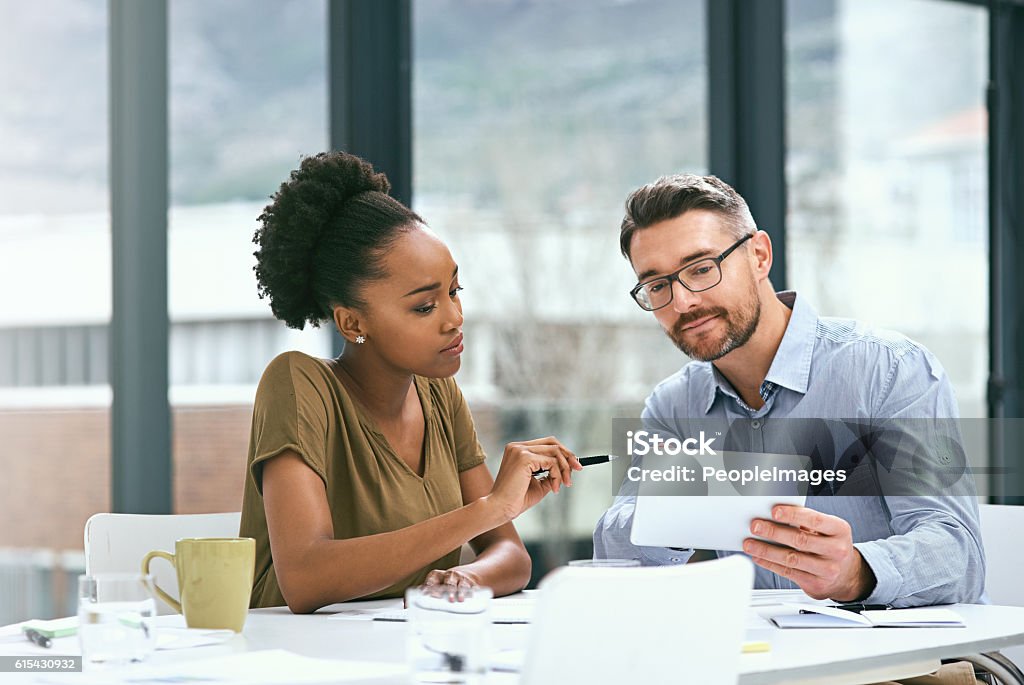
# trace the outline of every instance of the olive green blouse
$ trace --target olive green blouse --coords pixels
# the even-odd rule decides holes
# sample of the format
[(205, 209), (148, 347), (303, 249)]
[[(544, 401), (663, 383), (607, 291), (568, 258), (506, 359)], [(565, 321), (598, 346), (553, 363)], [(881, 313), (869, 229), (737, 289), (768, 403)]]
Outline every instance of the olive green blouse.
[[(297, 453), (323, 482), (332, 517), (335, 539), (346, 539), (397, 530), (462, 507), (459, 473), (485, 462), (485, 455), (478, 441), (471, 414), (454, 379), (414, 378), (424, 417), (423, 476), (419, 476), (393, 450), (365, 412), (352, 399), (327, 362), (299, 352), (285, 352), (274, 359), (263, 373), (255, 399), (239, 535), (256, 538), (255, 574), (250, 604), (251, 608), (285, 605), (275, 574), (262, 495), (262, 464), (289, 449)], [(458, 565), (460, 550), (456, 549), (393, 585), (366, 598), (399, 597), (407, 587), (421, 584), (430, 570)]]

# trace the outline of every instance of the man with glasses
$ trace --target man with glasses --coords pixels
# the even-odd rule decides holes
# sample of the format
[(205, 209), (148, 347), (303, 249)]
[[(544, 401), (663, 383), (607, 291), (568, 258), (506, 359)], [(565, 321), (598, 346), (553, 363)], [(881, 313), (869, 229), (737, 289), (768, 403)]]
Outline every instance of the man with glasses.
[[(715, 176), (676, 175), (662, 178), (630, 194), (620, 233), (620, 248), (636, 272), (638, 283), (630, 292), (637, 305), (651, 313), (678, 348), (693, 361), (659, 384), (647, 399), (642, 415), (645, 429), (684, 440), (697, 420), (743, 423), (755, 452), (786, 452), (787, 421), (859, 420), (872, 425), (956, 418), (959, 412), (948, 378), (937, 359), (922, 346), (896, 333), (868, 329), (856, 321), (819, 317), (807, 300), (793, 291), (775, 293), (769, 278), (773, 252), (768, 234), (757, 229), (744, 199)], [(808, 497), (807, 507), (776, 505), (771, 519), (751, 521), (751, 533), (778, 544), (747, 538), (743, 549), (757, 565), (757, 587), (801, 588), (814, 598), (904, 606), (978, 601), (983, 592), (984, 562), (973, 483), (963, 467), (960, 476), (941, 496), (937, 486), (924, 491), (852, 497)], [(638, 558), (646, 565), (685, 563), (693, 551), (635, 546), (629, 540), (637, 486), (627, 479), (614, 503), (598, 522), (594, 535), (595, 558)], [(858, 461), (848, 454), (816, 455), (824, 468), (847, 468)], [(928, 438), (914, 445), (927, 457)]]

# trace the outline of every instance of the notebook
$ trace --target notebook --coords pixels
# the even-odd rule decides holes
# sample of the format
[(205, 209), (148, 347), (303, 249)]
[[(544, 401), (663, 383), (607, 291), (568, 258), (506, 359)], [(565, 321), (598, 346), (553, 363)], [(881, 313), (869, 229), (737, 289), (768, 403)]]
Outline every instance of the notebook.
[(924, 608), (871, 610), (858, 613), (826, 606), (809, 605), (801, 607), (801, 613), (777, 615), (768, 619), (779, 628), (862, 628), (887, 627), (905, 628), (940, 627), (965, 627), (966, 623), (960, 615), (951, 610), (943, 608)]

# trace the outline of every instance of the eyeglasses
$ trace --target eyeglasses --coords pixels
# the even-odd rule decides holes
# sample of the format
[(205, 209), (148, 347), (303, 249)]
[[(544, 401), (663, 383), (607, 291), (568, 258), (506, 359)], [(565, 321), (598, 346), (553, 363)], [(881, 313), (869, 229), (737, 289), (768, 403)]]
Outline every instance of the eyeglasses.
[(722, 280), (721, 263), (743, 243), (753, 237), (753, 232), (735, 242), (717, 257), (701, 259), (683, 266), (675, 272), (638, 284), (629, 292), (632, 297), (643, 310), (654, 311), (664, 307), (673, 301), (673, 282), (677, 281), (686, 289), (695, 293), (705, 291), (719, 284)]

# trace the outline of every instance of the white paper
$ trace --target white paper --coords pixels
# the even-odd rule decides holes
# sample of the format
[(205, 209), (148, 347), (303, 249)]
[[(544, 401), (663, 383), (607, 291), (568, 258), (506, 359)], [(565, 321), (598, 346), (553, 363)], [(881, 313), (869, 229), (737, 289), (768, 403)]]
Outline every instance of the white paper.
[(392, 677), (408, 672), (404, 664), (321, 659), (302, 656), (285, 650), (277, 649), (242, 653), (188, 662), (170, 667), (153, 668), (157, 680), (129, 680), (125, 682), (141, 685), (152, 682), (167, 682), (159, 680), (168, 676), (179, 676), (212, 679), (217, 682), (245, 685), (274, 685), (281, 683), (300, 684), (345, 681), (383, 677)]
[(285, 650), (266, 650), (240, 653), (230, 655), (171, 664), (134, 666), (106, 672), (100, 676), (86, 673), (68, 674), (53, 674), (36, 680), (37, 683), (52, 683), (56, 685), (92, 685), (100, 683), (127, 685), (165, 685), (172, 682), (235, 685), (301, 685), (309, 683), (329, 683), (382, 678), (394, 678), (408, 672), (404, 664), (321, 659), (302, 656)]
[(837, 628), (850, 627), (857, 628), (900, 627), (904, 628), (953, 627), (964, 627), (965, 623), (962, 617), (955, 612), (944, 608), (921, 608), (878, 610), (865, 611), (858, 613), (826, 606), (789, 605), (788, 609), (805, 611), (823, 617), (819, 622), (805, 616), (798, 622), (794, 616), (791, 621), (786, 620), (787, 616), (792, 616), (792, 611), (774, 617), (779, 628)]
[(807, 595), (802, 589), (756, 589), (752, 591), (750, 606), (754, 607), (784, 604), (824, 604), (829, 602), (829, 600), (816, 600)]
[(26, 640), (24, 633), (22, 629), (23, 622), (12, 624), (0, 627), (0, 643), (5, 642), (22, 642)]
[(159, 627), (156, 632), (157, 638), (156, 650), (168, 650), (185, 649), (220, 644), (230, 639), (236, 634), (230, 630), (212, 630), (166, 627)]
[(964, 619), (954, 611), (943, 608), (911, 608), (907, 609), (873, 610), (861, 612), (863, 616), (873, 624), (877, 626), (912, 627), (961, 627), (966, 625)]
[[(531, 622), (536, 601), (533, 597), (514, 596), (494, 599), (491, 604), (490, 610), (492, 623), (503, 623), (522, 624)], [(342, 610), (329, 616), (327, 620), (368, 621), (370, 620), (404, 622), (408, 620), (408, 610), (400, 608), (357, 608), (353, 607)]]
[[(490, 611), (490, 617), (491, 623), (506, 624), (526, 624), (532, 622), (533, 608), (528, 606), (491, 606)], [(409, 613), (407, 609), (387, 610), (371, 616), (372, 620), (380, 621), (403, 622), (408, 621)]]
[(521, 671), (523, 665), (526, 657), (524, 649), (506, 649), (492, 654), (490, 662), (490, 669), (495, 671), (516, 673)]
[(866, 627), (872, 627), (872, 623), (869, 618), (859, 613), (827, 606), (815, 606), (811, 607), (802, 607), (803, 610), (829, 616), (840, 620), (847, 621)]
[(401, 609), (396, 609), (392, 607), (385, 607), (383, 608), (362, 608), (344, 609), (329, 616), (327, 620), (371, 621), (378, 616), (404, 611)]

